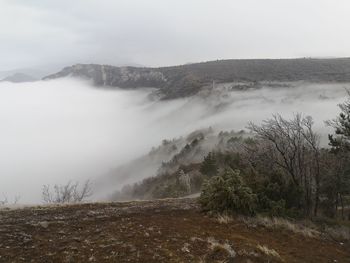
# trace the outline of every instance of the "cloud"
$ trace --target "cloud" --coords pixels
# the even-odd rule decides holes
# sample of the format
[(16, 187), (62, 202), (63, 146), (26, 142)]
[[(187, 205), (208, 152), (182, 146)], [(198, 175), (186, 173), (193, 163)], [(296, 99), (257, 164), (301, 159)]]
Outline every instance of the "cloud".
[(1, 2), (0, 15), (1, 43), (0, 55), (2, 59), (0, 63), (0, 70), (23, 67), (44, 67), (49, 64), (67, 65), (76, 63), (139, 64), (155, 66), (180, 64), (190, 62), (227, 58), (269, 58), (315, 56), (349, 56), (350, 37), (346, 34), (350, 20), (347, 11), (350, 7), (350, 3), (345, 0), (333, 1), (329, 0), (313, 1), (296, 0), (280, 1), (275, 0), (261, 1), (256, 0), (218, 1), (201, 0), (177, 1), (149, 0), (151, 1), (123, 0), (113, 1), (109, 0), (43, 1), (5, 0)]
[[(322, 121), (335, 117), (338, 112), (337, 103), (344, 101), (345, 89), (350, 84), (324, 84), (292, 83), (291, 87), (283, 89), (267, 87), (257, 90), (212, 93), (209, 97), (197, 97), (167, 101), (155, 101), (148, 98), (149, 90), (110, 90), (93, 88), (89, 82), (70, 78), (17, 84), (4, 82), (0, 83), (0, 117), (1, 123), (0, 146), (0, 192), (11, 197), (20, 193), (22, 202), (40, 202), (42, 184), (64, 183), (71, 180), (95, 179), (105, 175), (110, 170), (148, 152), (152, 146), (158, 146), (162, 140), (186, 135), (194, 130), (211, 126), (217, 130), (244, 129), (248, 121), (259, 122), (275, 113), (280, 113), (287, 117), (299, 111), (314, 117), (317, 128), (324, 136), (329, 132)], [(122, 186), (122, 179), (119, 185), (115, 185), (116, 189)]]

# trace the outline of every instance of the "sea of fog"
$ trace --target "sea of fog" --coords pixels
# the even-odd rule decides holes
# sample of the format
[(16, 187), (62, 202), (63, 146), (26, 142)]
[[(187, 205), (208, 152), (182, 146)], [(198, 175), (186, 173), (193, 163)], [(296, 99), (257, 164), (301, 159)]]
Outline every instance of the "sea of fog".
[[(322, 84), (294, 83), (288, 88), (264, 88), (256, 90), (221, 92), (213, 93), (209, 98), (197, 97), (166, 101), (150, 100), (151, 89), (135, 90), (97, 89), (86, 81), (68, 78), (55, 80), (16, 84), (0, 81), (0, 200), (7, 196), (10, 202), (15, 196), (21, 196), (20, 203), (41, 203), (41, 188), (45, 184), (61, 184), (71, 181), (82, 181), (89, 179), (93, 181), (119, 165), (147, 153), (152, 147), (159, 145), (162, 139), (169, 139), (185, 135), (197, 129), (211, 127), (217, 130), (243, 130), (249, 120), (259, 123), (277, 112), (288, 118), (298, 112), (313, 116), (315, 121), (315, 128), (325, 137), (330, 130), (324, 124), (324, 120), (334, 118), (339, 112), (337, 104), (346, 100), (346, 88), (350, 88), (350, 84)], [(322, 143), (327, 144), (325, 138)]]

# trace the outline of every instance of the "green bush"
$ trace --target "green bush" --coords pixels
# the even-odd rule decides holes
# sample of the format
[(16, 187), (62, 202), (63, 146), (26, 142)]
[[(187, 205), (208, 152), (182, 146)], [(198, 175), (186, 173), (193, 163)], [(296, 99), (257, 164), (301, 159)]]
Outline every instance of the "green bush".
[(204, 175), (210, 178), (211, 177), (216, 176), (218, 172), (218, 167), (216, 161), (216, 157), (214, 153), (210, 152), (204, 159), (202, 163), (200, 168), (200, 172)]
[(226, 169), (221, 175), (212, 177), (204, 184), (200, 199), (199, 199), (203, 209), (206, 211), (210, 211), (220, 213), (226, 212), (227, 213), (238, 213), (247, 214), (251, 215), (255, 213), (256, 209), (256, 196), (248, 186), (244, 182), (239, 170)]
[(287, 213), (285, 206), (286, 206), (285, 200), (281, 199), (283, 200), (275, 201), (270, 201), (270, 210), (269, 214), (272, 216), (276, 216), (280, 217), (281, 216), (285, 216)]

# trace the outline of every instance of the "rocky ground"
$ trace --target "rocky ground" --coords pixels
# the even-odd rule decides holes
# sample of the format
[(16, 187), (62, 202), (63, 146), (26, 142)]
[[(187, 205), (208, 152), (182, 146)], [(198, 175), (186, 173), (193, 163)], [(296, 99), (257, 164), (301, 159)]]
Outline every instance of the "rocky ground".
[(165, 200), (117, 203), (101, 203), (55, 206), (30, 207), (18, 209), (0, 209), (0, 262), (319, 262), (350, 262), (350, 244), (336, 241), (321, 237), (310, 237), (284, 229), (274, 230), (259, 226), (251, 226), (240, 220), (234, 220), (229, 222), (205, 215), (200, 210), (195, 199), (169, 199)]

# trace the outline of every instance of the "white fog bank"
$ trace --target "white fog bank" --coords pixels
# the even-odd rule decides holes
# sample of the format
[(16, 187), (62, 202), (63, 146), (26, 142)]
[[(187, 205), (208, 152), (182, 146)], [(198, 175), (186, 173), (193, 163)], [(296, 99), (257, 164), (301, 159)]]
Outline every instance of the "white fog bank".
[(325, 136), (329, 131), (322, 121), (336, 117), (338, 110), (337, 104), (345, 100), (346, 96), (345, 88), (349, 88), (350, 84), (318, 84), (296, 83), (290, 88), (263, 88), (258, 90), (236, 91), (214, 94), (209, 99), (191, 98), (168, 101), (152, 101), (147, 97), (151, 90), (110, 90), (92, 88), (89, 82), (73, 79), (55, 80), (16, 84), (0, 82), (0, 196), (5, 195), (11, 200), (16, 194), (21, 196), (20, 203), (41, 203), (41, 186), (45, 184), (65, 183), (70, 180), (83, 181), (100, 177), (116, 166), (149, 152), (152, 146), (157, 146), (162, 140), (182, 136), (200, 128), (212, 127), (218, 130), (244, 129), (248, 121), (259, 122), (275, 113), (279, 113), (287, 117), (298, 111), (315, 118), (315, 127)]

